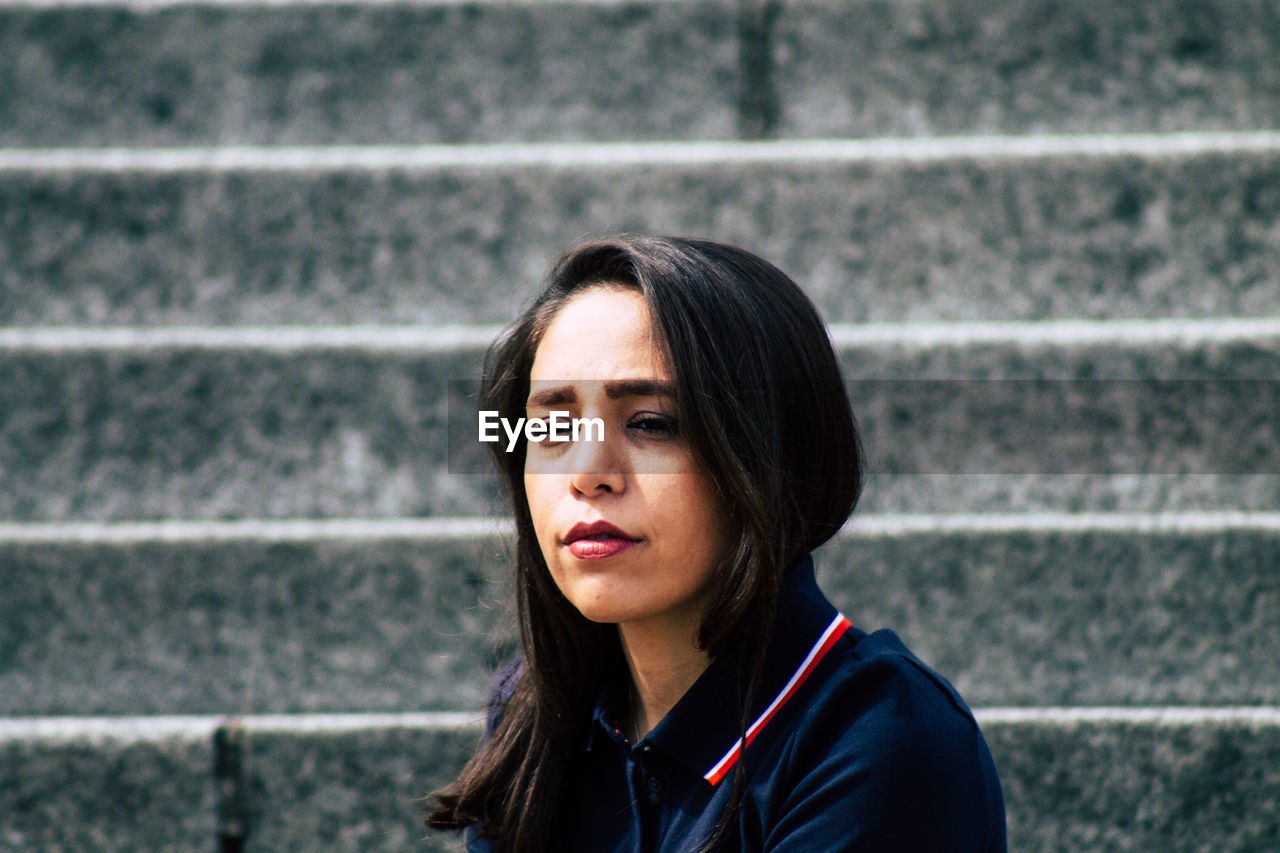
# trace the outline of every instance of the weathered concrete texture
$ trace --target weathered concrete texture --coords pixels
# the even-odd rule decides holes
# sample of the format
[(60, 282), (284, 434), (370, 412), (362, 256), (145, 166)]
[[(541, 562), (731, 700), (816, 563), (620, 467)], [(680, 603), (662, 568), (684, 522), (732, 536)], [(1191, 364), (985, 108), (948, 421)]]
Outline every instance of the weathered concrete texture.
[(471, 514), (485, 507), (486, 486), (472, 478), (451, 476), (446, 466), (447, 380), (473, 374), (478, 357), (475, 353), (401, 357), (343, 351), (278, 357), (246, 350), (218, 351), (180, 350), (148, 353), (12, 354), (0, 359), (0, 468), (4, 473), (3, 518), (24, 519), (268, 518)]
[[(422, 354), (335, 350), (289, 353), (179, 348), (137, 351), (0, 352), (0, 519), (25, 521), (487, 515), (501, 505), (472, 416), (448, 405), (448, 380), (476, 375), (479, 353)], [(850, 376), (873, 377), (1147, 377), (1139, 381), (1066, 382), (1044, 382), (1025, 393), (1019, 383), (864, 381), (853, 384), (871, 473), (891, 478), (870, 506), (928, 511), (940, 491), (946, 508), (998, 508), (1030, 495), (1063, 509), (1172, 508), (1195, 506), (1215, 487), (1219, 506), (1275, 508), (1280, 478), (1280, 437), (1274, 427), (1280, 351), (1271, 340), (1173, 349), (1141, 345), (1080, 347), (852, 348), (843, 352)], [(1159, 376), (1204, 380), (1169, 392)], [(1048, 421), (1039, 408), (1042, 395), (1061, 404)], [(959, 484), (961, 507), (946, 490)], [(1001, 398), (989, 396), (992, 387), (1009, 392)], [(1189, 397), (1182, 388), (1210, 389)]]
[[(1275, 127), (1280, 110), (1280, 17), (1266, 0), (1190, 4), (1173, 0), (1135, 4), (1027, 2), (832, 0), (780, 3), (772, 40), (772, 73), (740, 74), (739, 4), (723, 0), (574, 4), (570, 3), (290, 7), (181, 7), (143, 13), (122, 8), (6, 9), (0, 17), (0, 76), (9, 81), (0, 100), (0, 144), (12, 146), (333, 143), (579, 139), (731, 138), (747, 128), (789, 137), (1172, 130)], [(769, 119), (759, 126), (743, 120), (761, 102)]]
[(1270, 316), (1280, 313), (1280, 155), (1256, 153), (1138, 158), (950, 159), (933, 163), (774, 163), (714, 166), (518, 167), (260, 172), (0, 172), (0, 325), (508, 322), (529, 298), (554, 254), (582, 235), (620, 231), (700, 235), (748, 246), (776, 263), (805, 287), (830, 322), (1166, 317)]
[(1280, 535), (1274, 532), (1231, 530), (1200, 533), (1093, 532), (1089, 533), (921, 534), (880, 538), (842, 537), (824, 547), (818, 558), (820, 583), (840, 609), (863, 630), (891, 627), (922, 658), (948, 677), (973, 706), (1204, 705), (1276, 704), (1280, 699), (1280, 583), (1275, 571)]
[[(1205, 721), (1192, 725), (1119, 722), (1071, 723), (1043, 721), (983, 725), (1000, 773), (1008, 810), (1011, 851), (1089, 850), (1104, 853), (1159, 849), (1179, 853), (1210, 850), (1272, 851), (1280, 839), (1280, 781), (1273, 770), (1280, 762), (1280, 733), (1274, 725)], [(334, 734), (249, 731), (246, 797), (249, 809), (249, 850), (457, 850), (448, 836), (423, 840), (420, 798), (448, 781), (475, 747), (476, 728), (436, 730), (390, 728)], [(53, 744), (39, 740), (5, 742), (0, 837), (7, 849), (27, 853), (61, 850), (197, 850), (212, 846), (214, 805), (206, 744)]]
[(140, 850), (175, 853), (214, 849), (215, 839), (215, 807), (211, 744), (201, 741), (116, 742), (111, 740), (61, 741), (34, 739), (0, 741), (0, 848), (11, 853), (57, 853), (92, 850), (96, 853), (129, 853)]
[(1280, 507), (1280, 475), (1129, 474), (1075, 474), (1055, 475), (1033, 474), (871, 474), (858, 507), (861, 513), (945, 513), (1126, 512), (1149, 513), (1193, 511), (1273, 511)]
[[(1103, 853), (1160, 849), (1178, 853), (1209, 850), (1271, 851), (1280, 839), (1280, 781), (1272, 770), (1280, 761), (1280, 734), (1275, 727), (1212, 723), (1171, 727), (1118, 723), (1071, 726), (1036, 724), (984, 725), (1004, 785), (1009, 817), (1010, 851), (1088, 850)], [(353, 850), (403, 849), (417, 829), (404, 800), (420, 794), (462, 762), (474, 743), (474, 734), (462, 731), (449, 737), (375, 732), (363, 735), (320, 740), (304, 736), (254, 737), (253, 759), (263, 796), (255, 843), (266, 849), (310, 849), (320, 840), (338, 839), (324, 849)]]
[(0, 715), (173, 714), (223, 714), (478, 709), (487, 696), (492, 671), (511, 654), (515, 620), (505, 609), (508, 593), (500, 542), (454, 540), (441, 542), (331, 542), (279, 544), (248, 542), (80, 546), (72, 544), (7, 546), (0, 549), (0, 649)]
[(795, 137), (1037, 133), (1132, 132), (1278, 127), (1280, 113), (1280, 10), (1267, 0), (1189, 2), (1167, 0), (1121, 3), (1093, 0), (1064, 4), (1051, 0), (994, 3), (969, 0), (926, 0), (906, 3), (893, 0), (808, 0), (783, 3), (775, 30), (775, 89), (781, 112), (776, 134)]
[(352, 851), (459, 850), (453, 836), (433, 834), (429, 840), (422, 821), (423, 797), (446, 784), (474, 750), (480, 730), (469, 728), (456, 730), (383, 729), (324, 735), (250, 732), (248, 797), (250, 805), (250, 849)]
[(1140, 474), (1180, 473), (1242, 475), (1253, 473), (1280, 474), (1280, 455), (1274, 413), (1280, 410), (1280, 380), (967, 380), (861, 380), (850, 383), (852, 398), (858, 401), (870, 469), (888, 474)]
[[(511, 593), (501, 540), (436, 542), (366, 542), (7, 546), (0, 550), (0, 647), (9, 650), (0, 672), (0, 715), (334, 712), (479, 709), (496, 668), (514, 650)], [(823, 549), (818, 561), (824, 590), (863, 629), (893, 628), (923, 658), (949, 677), (974, 706), (1280, 703), (1280, 580), (1274, 570), (1280, 539), (1276, 532), (1229, 530), (1210, 533), (978, 533), (840, 538)]]
[(334, 5), (193, 4), (145, 12), (107, 6), (34, 10), (6, 8), (0, 16), (0, 146), (43, 146), (481, 142), (519, 140), (726, 138), (737, 134), (739, 93), (736, 7), (732, 0), (698, 0), (692, 3), (587, 4), (570, 2)]
[(1280, 374), (1280, 339), (1273, 335), (1212, 341), (1158, 340), (1059, 342), (1050, 341), (941, 343), (926, 346), (907, 340), (886, 344), (849, 344), (835, 348), (855, 411), (867, 408), (877, 400), (904, 399), (920, 405), (935, 395), (965, 403), (974, 395), (1011, 403), (1027, 398), (1066, 410), (1079, 394), (1080, 403), (1101, 407), (1115, 400), (1142, 401), (1147, 393), (1158, 399), (1167, 389), (1165, 404), (1171, 412), (1181, 406), (1213, 399), (1213, 395), (1239, 392), (1244, 396), (1256, 394)]
[(1143, 724), (1107, 723), (1069, 725), (987, 724), (983, 729), (997, 763), (1008, 808), (1009, 849), (1037, 853), (1066, 850), (1111, 853), (1158, 850), (1179, 853), (1227, 851), (1262, 853), (1280, 848), (1280, 778), (1274, 770), (1280, 763), (1280, 731), (1275, 726), (1205, 722), (1189, 725), (1152, 726)]

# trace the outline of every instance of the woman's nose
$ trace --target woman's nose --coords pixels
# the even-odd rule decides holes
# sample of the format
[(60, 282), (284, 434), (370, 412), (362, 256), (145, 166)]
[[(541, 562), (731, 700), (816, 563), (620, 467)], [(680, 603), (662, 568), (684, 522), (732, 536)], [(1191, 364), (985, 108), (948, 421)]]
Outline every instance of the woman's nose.
[(613, 442), (606, 440), (580, 440), (572, 442), (567, 458), (570, 488), (585, 496), (596, 496), (600, 494), (620, 494), (625, 490), (627, 477), (624, 462)]

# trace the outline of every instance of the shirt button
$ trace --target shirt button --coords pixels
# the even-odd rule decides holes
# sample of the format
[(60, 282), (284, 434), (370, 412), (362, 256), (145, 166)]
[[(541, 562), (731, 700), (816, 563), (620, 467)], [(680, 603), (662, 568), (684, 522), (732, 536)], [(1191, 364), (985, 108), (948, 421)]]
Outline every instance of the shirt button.
[(646, 753), (650, 752), (652, 748), (651, 745), (646, 743), (642, 746), (642, 751)]
[(662, 789), (662, 782), (657, 778), (651, 776), (648, 780), (647, 784), (649, 791), (655, 794), (659, 793)]

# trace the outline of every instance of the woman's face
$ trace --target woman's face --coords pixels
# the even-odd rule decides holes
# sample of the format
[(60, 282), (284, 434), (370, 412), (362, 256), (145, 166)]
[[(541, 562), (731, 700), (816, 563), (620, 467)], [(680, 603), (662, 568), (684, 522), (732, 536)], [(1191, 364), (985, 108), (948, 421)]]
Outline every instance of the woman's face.
[(597, 622), (642, 625), (677, 631), (695, 631), (703, 610), (713, 569), (726, 550), (725, 527), (713, 483), (697, 464), (679, 429), (669, 372), (653, 337), (645, 301), (635, 290), (605, 286), (588, 289), (561, 307), (546, 331), (533, 359), (527, 417), (548, 418), (551, 411), (568, 412), (568, 418), (598, 418), (604, 423), (603, 440), (528, 442), (524, 483), (537, 539), (556, 585), (584, 617)]

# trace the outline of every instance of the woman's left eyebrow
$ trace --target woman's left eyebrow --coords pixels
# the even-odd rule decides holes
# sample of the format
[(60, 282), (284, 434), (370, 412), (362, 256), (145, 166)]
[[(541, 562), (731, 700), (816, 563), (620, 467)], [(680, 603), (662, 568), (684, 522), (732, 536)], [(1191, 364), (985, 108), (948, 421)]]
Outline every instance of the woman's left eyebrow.
[(636, 396), (645, 397), (662, 397), (673, 398), (675, 394), (673, 385), (665, 381), (645, 379), (632, 379), (628, 380), (608, 380), (604, 382), (606, 396), (610, 399), (617, 399)]

